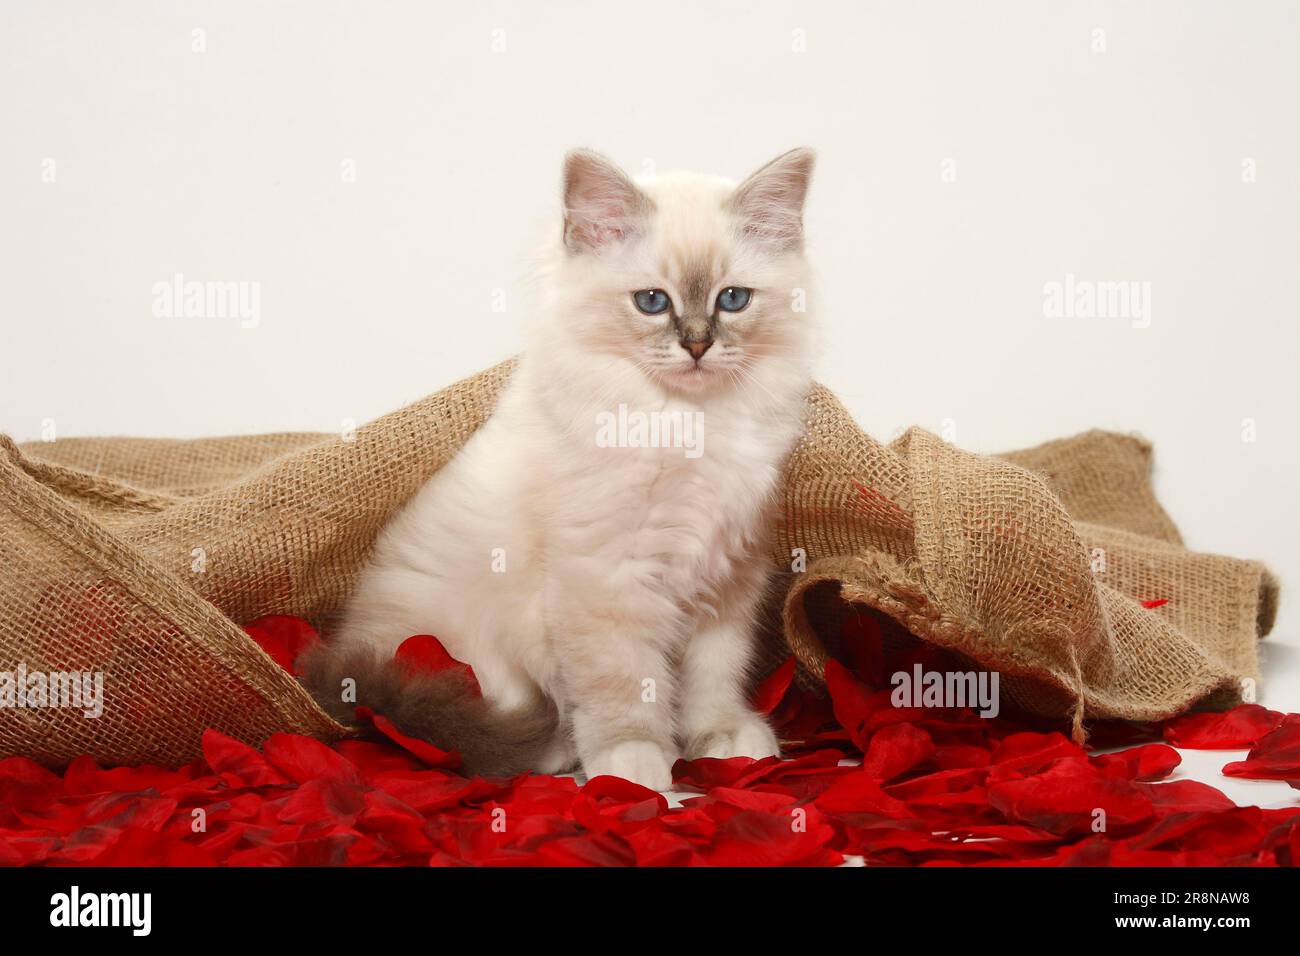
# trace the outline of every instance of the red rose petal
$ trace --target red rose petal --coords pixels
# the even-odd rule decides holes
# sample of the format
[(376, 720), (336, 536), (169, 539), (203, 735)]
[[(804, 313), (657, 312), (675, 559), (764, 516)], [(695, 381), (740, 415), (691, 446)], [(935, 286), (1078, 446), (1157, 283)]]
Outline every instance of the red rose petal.
[(1039, 774), (992, 784), (988, 791), (989, 804), (1012, 820), (1064, 835), (1075, 835), (1090, 832), (1094, 825), (1103, 823), (1109, 831), (1134, 824), (1150, 818), (1154, 808), (1150, 798), (1127, 782), (1105, 775), (1081, 758), (1063, 758)]
[(957, 744), (942, 744), (936, 747), (934, 755), (934, 762), (941, 769), (955, 769), (976, 768), (988, 766), (991, 761), (991, 753), (983, 747), (971, 745)]
[(828, 849), (827, 844), (835, 837), (835, 831), (822, 817), (816, 807), (792, 807), (786, 814), (744, 810), (730, 816), (719, 825), (711, 845), (700, 854), (712, 866), (760, 866), (789, 865), (804, 862), (819, 865), (829, 865), (840, 861), (840, 855)]
[(906, 803), (885, 793), (870, 774), (859, 771), (843, 776), (816, 798), (816, 805), (825, 812), (840, 815), (867, 815), (901, 820), (911, 815)]
[(272, 766), (261, 753), (247, 745), (210, 728), (202, 736), (202, 746), (205, 759), (214, 772), (224, 777), (227, 783), (247, 787), (286, 785), (292, 781)]
[(5, 812), (23, 809), (42, 809), (47, 807), (62, 791), (62, 781), (59, 776), (25, 757), (11, 757), (0, 760), (0, 825), (3, 825)]
[(455, 769), (461, 765), (461, 756), (455, 752), (444, 751), (427, 741), (409, 736), (403, 733), (383, 715), (377, 714), (367, 707), (356, 707), (355, 711), (358, 721), (371, 723), (376, 730), (418, 758), (428, 766)]
[(879, 689), (887, 686), (883, 631), (881, 619), (875, 612), (858, 609), (855, 613), (845, 618), (841, 628), (841, 640), (842, 654), (849, 670), (860, 680), (870, 687)]
[(1082, 748), (1058, 732), (1047, 734), (1029, 732), (1013, 734), (1003, 739), (992, 751), (990, 759), (990, 779), (996, 781), (1026, 776), (1043, 769), (1062, 758), (1082, 758), (1086, 755)]
[(1249, 752), (1246, 760), (1230, 763), (1223, 768), (1224, 775), (1250, 778), (1284, 780), (1294, 787), (1300, 784), (1300, 715), (1287, 715), (1278, 727), (1261, 738)]
[(628, 866), (635, 863), (635, 853), (627, 842), (617, 835), (610, 833), (595, 833), (547, 841), (538, 850), (539, 862), (553, 866)]
[(354, 783), (360, 778), (357, 768), (331, 748), (313, 739), (299, 735), (280, 733), (270, 737), (263, 746), (263, 753), (268, 763), (275, 769), (295, 783), (302, 784), (315, 779), (331, 779)]
[(372, 782), (373, 786), (418, 811), (427, 814), (505, 794), (510, 790), (509, 785), (495, 785), (480, 778), (467, 778), (434, 770), (411, 772), (390, 772), (375, 778)]
[(365, 807), (364, 792), (360, 787), (334, 778), (321, 778), (307, 781), (301, 784), (285, 802), (278, 814), (280, 822), (307, 824), (325, 820), (341, 821), (351, 825)]
[(1135, 850), (1188, 850), (1209, 849), (1226, 862), (1252, 853), (1261, 842), (1265, 832), (1265, 821), (1261, 810), (1256, 807), (1232, 807), (1227, 809), (1176, 814), (1164, 818), (1148, 831), (1128, 841), (1128, 846)]
[(1181, 756), (1171, 747), (1161, 744), (1150, 744), (1110, 754), (1096, 755), (1091, 758), (1094, 764), (1108, 775), (1120, 779), (1148, 782), (1162, 779), (1170, 774), (1181, 762)]
[(650, 867), (681, 866), (689, 866), (701, 863), (695, 845), (685, 838), (669, 832), (653, 828), (644, 828), (626, 836), (626, 840), (634, 852), (637, 865)]
[(935, 747), (930, 735), (924, 730), (910, 724), (902, 723), (885, 727), (872, 736), (863, 759), (862, 770), (870, 776), (881, 781), (889, 781), (914, 768), (935, 754)]
[(64, 771), (63, 789), (65, 794), (83, 795), (101, 793), (126, 793), (152, 790), (165, 791), (188, 780), (187, 774), (151, 765), (102, 769), (91, 757), (83, 756), (74, 760)]
[(678, 760), (672, 769), (675, 784), (681, 789), (706, 791), (718, 786), (736, 785), (754, 767), (775, 767), (779, 762), (779, 758), (771, 757), (758, 761), (748, 757), (700, 758), (692, 761)]
[(319, 642), (319, 635), (309, 623), (301, 618), (285, 615), (268, 615), (244, 624), (244, 631), (285, 670), (297, 674), (296, 662), (302, 653)]
[(1166, 741), (1175, 746), (1190, 749), (1245, 749), (1253, 746), (1282, 723), (1285, 715), (1254, 704), (1242, 704), (1225, 712), (1189, 714), (1166, 723), (1163, 731)]
[(436, 673), (446, 670), (458, 671), (471, 683), (477, 695), (481, 697), (481, 688), (471, 666), (452, 657), (438, 638), (432, 635), (415, 635), (404, 640), (395, 653), (393, 658), (413, 672)]
[(780, 703), (791, 685), (796, 669), (796, 659), (791, 655), (756, 688), (752, 700), (753, 708), (763, 715), (770, 715)]
[(825, 664), (825, 678), (835, 717), (859, 749), (865, 752), (869, 735), (864, 730), (869, 719), (888, 705), (888, 691), (874, 693), (859, 681), (838, 661), (832, 658)]
[(1179, 780), (1156, 784), (1137, 784), (1136, 787), (1148, 796), (1158, 814), (1173, 812), (1191, 812), (1226, 809), (1234, 806), (1233, 801), (1216, 788), (1196, 780)]

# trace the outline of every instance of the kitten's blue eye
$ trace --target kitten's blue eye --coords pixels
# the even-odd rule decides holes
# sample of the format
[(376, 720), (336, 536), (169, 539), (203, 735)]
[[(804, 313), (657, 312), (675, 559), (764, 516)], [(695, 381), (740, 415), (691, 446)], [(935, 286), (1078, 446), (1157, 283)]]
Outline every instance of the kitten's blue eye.
[(669, 308), (671, 300), (665, 291), (657, 289), (636, 291), (633, 296), (637, 308), (642, 312), (649, 315), (661, 314)]
[(750, 302), (752, 293), (751, 289), (736, 287), (727, 287), (721, 291), (717, 299), (717, 307), (720, 311), (729, 312), (738, 312), (744, 310)]

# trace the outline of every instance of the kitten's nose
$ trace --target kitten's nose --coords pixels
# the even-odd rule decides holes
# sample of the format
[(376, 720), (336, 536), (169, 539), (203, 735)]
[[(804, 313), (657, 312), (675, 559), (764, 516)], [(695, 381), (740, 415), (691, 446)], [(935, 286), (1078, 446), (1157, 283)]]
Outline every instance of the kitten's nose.
[(712, 338), (696, 341), (684, 340), (680, 343), (696, 361), (700, 360), (713, 344)]

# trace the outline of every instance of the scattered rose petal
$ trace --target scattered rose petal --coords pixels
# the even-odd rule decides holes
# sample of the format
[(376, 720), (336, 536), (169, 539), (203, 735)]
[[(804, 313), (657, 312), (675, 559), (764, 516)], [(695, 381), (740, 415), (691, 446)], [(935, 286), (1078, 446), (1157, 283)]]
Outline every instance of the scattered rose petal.
[(1222, 770), (1226, 775), (1249, 778), (1285, 780), (1294, 787), (1300, 786), (1300, 715), (1287, 715), (1277, 728), (1262, 737), (1250, 751), (1246, 760), (1230, 763)]
[(780, 703), (791, 685), (796, 669), (796, 659), (791, 655), (770, 675), (761, 682), (754, 692), (752, 704), (759, 713), (770, 715)]
[(477, 694), (481, 697), (481, 689), (471, 666), (452, 657), (438, 638), (431, 635), (418, 635), (408, 638), (400, 644), (393, 658), (414, 672), (437, 673), (446, 670), (458, 671), (471, 683)]
[(319, 635), (309, 623), (299, 618), (286, 615), (270, 615), (259, 618), (244, 625), (245, 632), (285, 670), (296, 673), (295, 664), (301, 654), (319, 641)]
[(429, 767), (438, 767), (455, 768), (460, 766), (461, 760), (459, 754), (442, 750), (427, 741), (404, 734), (390, 721), (382, 715), (374, 713), (369, 707), (356, 707), (356, 718), (363, 723), (371, 723), (375, 729), (389, 739), (417, 757)]
[(1166, 740), (1174, 746), (1189, 749), (1243, 749), (1252, 747), (1262, 738), (1280, 725), (1285, 715), (1254, 704), (1242, 704), (1228, 711), (1188, 714), (1165, 723), (1163, 732)]

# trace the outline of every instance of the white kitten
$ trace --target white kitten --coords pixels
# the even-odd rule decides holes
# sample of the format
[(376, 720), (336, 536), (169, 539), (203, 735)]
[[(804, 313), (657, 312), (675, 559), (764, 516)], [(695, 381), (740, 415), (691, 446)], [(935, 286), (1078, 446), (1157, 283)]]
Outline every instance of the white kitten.
[[(814, 154), (802, 148), (781, 156), (738, 186), (719, 178), (677, 172), (635, 183), (604, 158), (583, 150), (568, 155), (564, 171), (564, 230), (542, 277), (545, 299), (519, 364), (490, 419), (383, 529), (329, 648), (308, 672), (308, 685), (338, 714), (339, 679), (356, 679), (359, 697), (410, 732), (463, 751), (468, 769), (480, 772), (563, 771), (579, 763), (587, 775), (614, 774), (662, 791), (677, 756), (762, 757), (779, 753), (768, 723), (746, 703), (756, 611), (768, 574), (767, 536), (783, 461), (799, 433), (803, 399), (810, 383), (811, 329), (803, 304), (810, 282), (803, 250), (801, 214)], [(401, 640), (419, 633), (436, 633), (453, 656), (473, 665), (485, 702), (444, 681), (406, 679), (387, 665)]]

